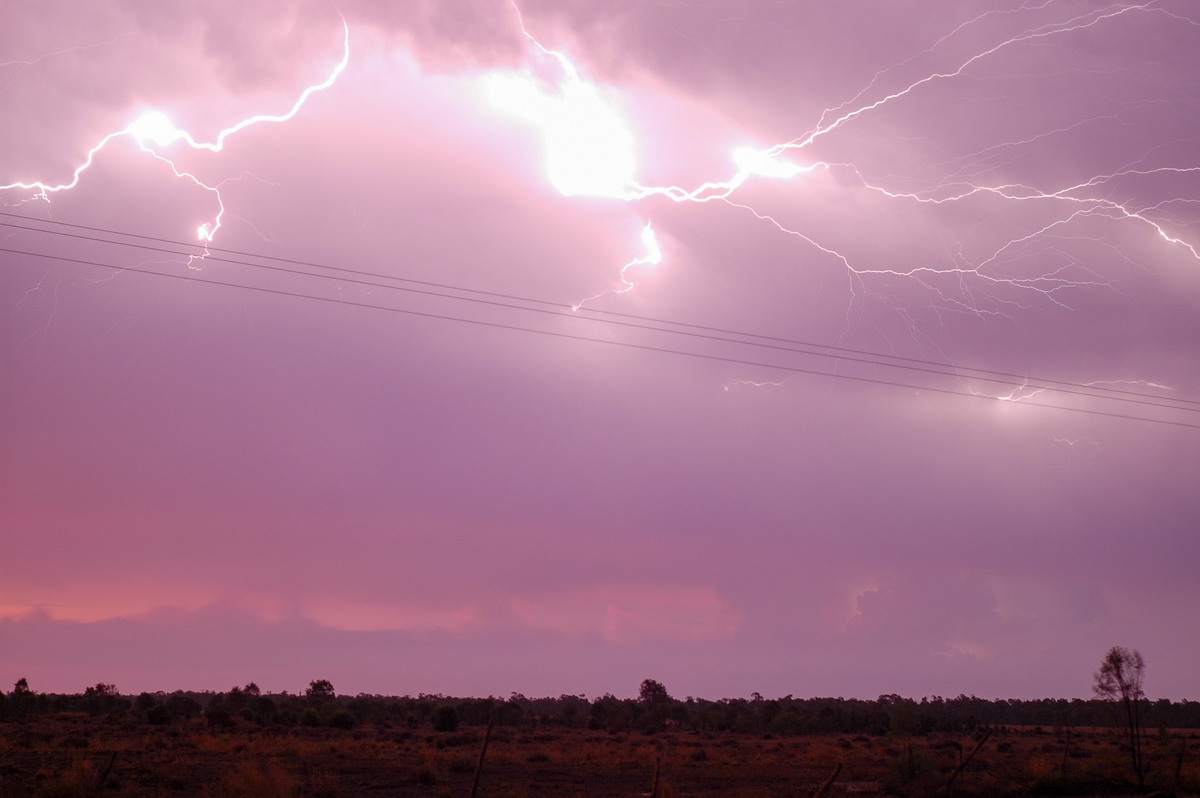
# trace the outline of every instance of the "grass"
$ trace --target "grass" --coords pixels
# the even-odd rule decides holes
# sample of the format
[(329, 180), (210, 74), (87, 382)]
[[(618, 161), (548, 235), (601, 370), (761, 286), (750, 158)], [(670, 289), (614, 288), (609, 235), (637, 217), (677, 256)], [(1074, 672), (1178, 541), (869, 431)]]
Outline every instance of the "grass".
[[(0, 724), (0, 798), (74, 798), (78, 796), (217, 796), (221, 798), (466, 798), (485, 730), (467, 726), (454, 733), (366, 727), (348, 731), (325, 728), (272, 729), (241, 722), (227, 730), (209, 730), (199, 720), (161, 728), (63, 715), (23, 724)], [(482, 774), (480, 798), (518, 798), (522, 796), (622, 798), (648, 794), (658, 770), (658, 798), (759, 798), (782, 795), (810, 795), (839, 763), (842, 769), (826, 795), (944, 795), (947, 782), (976, 741), (966, 735), (933, 735), (909, 738), (838, 735), (795, 737), (710, 732), (612, 733), (580, 729), (499, 727), (493, 732)], [(1036, 731), (999, 729), (954, 782), (953, 796), (988, 796), (1129, 794), (1127, 754), (1118, 735), (1107, 730)], [(1200, 794), (1200, 734), (1173, 732), (1146, 739), (1151, 783), (1180, 796)]]

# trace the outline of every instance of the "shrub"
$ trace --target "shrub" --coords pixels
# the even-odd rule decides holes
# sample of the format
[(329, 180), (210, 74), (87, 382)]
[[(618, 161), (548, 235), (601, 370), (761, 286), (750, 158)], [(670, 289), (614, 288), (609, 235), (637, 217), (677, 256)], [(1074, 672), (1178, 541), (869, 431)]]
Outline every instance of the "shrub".
[(153, 725), (163, 726), (168, 725), (172, 722), (173, 716), (170, 710), (164, 705), (159, 704), (149, 708), (146, 713), (146, 718), (147, 722)]
[(432, 722), (434, 730), (440, 732), (456, 732), (459, 724), (459, 716), (457, 710), (452, 705), (441, 705), (434, 712), (432, 718)]
[(925, 753), (915, 748), (909, 743), (890, 760), (883, 782), (890, 792), (902, 795), (922, 795), (933, 794), (937, 779), (937, 775), (933, 763)]
[(277, 762), (255, 764), (247, 763), (238, 764), (225, 774), (220, 783), (218, 794), (230, 798), (290, 798), (298, 792), (299, 782)]
[(339, 709), (332, 713), (328, 721), (330, 727), (346, 730), (353, 729), (356, 724), (356, 720), (353, 714), (345, 709)]

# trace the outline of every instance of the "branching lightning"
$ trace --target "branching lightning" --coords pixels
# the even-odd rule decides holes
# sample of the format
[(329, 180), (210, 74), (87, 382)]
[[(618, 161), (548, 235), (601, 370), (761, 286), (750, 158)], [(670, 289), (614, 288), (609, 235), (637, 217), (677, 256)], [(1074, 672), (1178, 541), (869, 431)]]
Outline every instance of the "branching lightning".
[[(867, 177), (855, 163), (790, 160), (807, 154), (819, 141), (886, 107), (905, 101), (930, 85), (960, 79), (1003, 51), (1050, 41), (1136, 15), (1162, 15), (1187, 26), (1200, 27), (1200, 22), (1161, 6), (1159, 1), (1109, 5), (1077, 13), (1069, 11), (1061, 21), (1034, 24), (965, 55), (943, 69), (926, 72), (891, 89), (881, 88), (890, 74), (935, 51), (962, 32), (993, 17), (1019, 19), (1018, 15), (1056, 9), (1056, 0), (1025, 4), (1009, 11), (988, 11), (960, 24), (921, 53), (879, 72), (852, 99), (822, 112), (815, 126), (796, 138), (763, 148), (741, 147), (733, 151), (731, 176), (690, 187), (642, 185), (636, 179), (635, 141), (626, 122), (601, 90), (587, 83), (566, 53), (546, 47), (531, 34), (514, 0), (519, 28), (536, 53), (551, 57), (559, 67), (559, 81), (539, 80), (532, 71), (494, 75), (489, 89), (494, 102), (539, 126), (545, 138), (547, 171), (551, 183), (565, 196), (588, 195), (633, 202), (656, 196), (678, 203), (722, 202), (747, 213), (844, 267), (856, 286), (871, 277), (902, 277), (923, 286), (944, 308), (982, 315), (1001, 314), (1004, 305), (1025, 306), (1022, 295), (1069, 309), (1071, 290), (1112, 283), (1077, 257), (1054, 246), (1056, 241), (1085, 240), (1115, 249), (1124, 260), (1133, 261), (1115, 245), (1091, 238), (1080, 226), (1092, 220), (1140, 226), (1174, 250), (1200, 265), (1200, 246), (1172, 230), (1166, 216), (1170, 208), (1200, 203), (1200, 198), (1178, 196), (1142, 205), (1118, 194), (1119, 180), (1200, 176), (1200, 166), (1147, 162), (1154, 150), (1109, 172), (1049, 187), (986, 180), (967, 174), (966, 156), (953, 174), (918, 190), (889, 187), (887, 180)], [(923, 205), (950, 205), (989, 199), (1010, 205), (1035, 206), (1042, 218), (1017, 235), (971, 257), (960, 248), (944, 261), (898, 266), (865, 264), (811, 232), (734, 196), (754, 178), (794, 181), (817, 172), (835, 172), (886, 202)], [(999, 268), (1036, 246), (1058, 258), (1053, 268), (1023, 275), (1007, 274)], [(650, 226), (643, 231), (643, 246), (654, 256), (630, 261), (620, 271), (621, 286), (595, 295), (575, 305), (633, 289), (626, 272), (636, 265), (659, 262), (662, 253), (646, 239)], [(991, 146), (974, 158), (996, 158), (1006, 151), (1064, 131), (1060, 129)], [(994, 297), (988, 288), (1006, 288), (1015, 299)], [(1073, 128), (1097, 121), (1098, 117), (1068, 126)], [(977, 299), (985, 294), (990, 301), (984, 306)], [(1010, 400), (1026, 398), (1016, 391)]]
[[(493, 73), (489, 78), (488, 94), (496, 105), (520, 116), (540, 127), (545, 138), (547, 175), (554, 187), (565, 196), (591, 196), (633, 201), (659, 194), (677, 202), (703, 202), (726, 198), (753, 175), (786, 179), (814, 170), (818, 165), (805, 166), (777, 159), (780, 149), (758, 151), (746, 146), (734, 150), (733, 159), (738, 171), (727, 181), (706, 183), (690, 191), (679, 187), (647, 187), (636, 183), (635, 140), (627, 124), (614, 107), (606, 103), (597, 89), (582, 78), (577, 69), (564, 53), (544, 47), (527, 29), (519, 7), (512, 1), (522, 33), (537, 51), (553, 59), (562, 71), (559, 85), (547, 88), (528, 70), (520, 74)], [(575, 309), (606, 294), (624, 294), (634, 286), (625, 276), (630, 268), (661, 263), (661, 247), (650, 223), (645, 224), (640, 236), (645, 254), (625, 264), (620, 270), (621, 288), (607, 290), (575, 303)]]
[[(875, 99), (865, 99), (888, 72), (902, 65), (879, 71), (869, 85), (841, 107), (825, 109), (815, 127), (797, 138), (761, 149), (741, 146), (731, 154), (735, 170), (728, 179), (705, 182), (693, 188), (641, 185), (635, 179), (634, 138), (616, 110), (603, 102), (600, 91), (583, 80), (578, 70), (565, 54), (542, 45), (528, 30), (514, 1), (521, 31), (538, 51), (555, 59), (562, 71), (561, 84), (547, 89), (529, 73), (493, 75), (490, 95), (496, 103), (540, 125), (546, 138), (547, 170), (551, 181), (565, 196), (588, 195), (634, 201), (658, 195), (679, 203), (722, 201), (747, 212), (833, 257), (858, 276), (889, 275), (920, 279), (924, 275), (957, 275), (1031, 291), (1061, 305), (1055, 294), (1066, 288), (1094, 284), (1052, 273), (1030, 278), (1002, 277), (987, 270), (1009, 250), (1046, 235), (1088, 216), (1135, 222), (1147, 227), (1164, 241), (1200, 261), (1200, 250), (1147, 215), (1168, 202), (1196, 202), (1179, 197), (1144, 209), (1091, 191), (1124, 177), (1200, 173), (1200, 167), (1167, 165), (1144, 169), (1133, 165), (1077, 183), (1049, 189), (1009, 184), (987, 185), (956, 178), (922, 192), (893, 190), (865, 178), (853, 164), (817, 160), (802, 164), (786, 160), (785, 154), (805, 151), (817, 141), (860, 118), (919, 91), (924, 85), (958, 78), (980, 62), (1015, 46), (1081, 31), (1133, 13), (1158, 13), (1197, 27), (1200, 23), (1149, 2), (1092, 10), (1064, 21), (1035, 26), (964, 58), (955, 68), (929, 73)], [(748, 205), (730, 198), (753, 177), (789, 180), (820, 170), (844, 170), (868, 190), (892, 200), (934, 204), (956, 203), (987, 194), (1009, 202), (1066, 204), (1068, 213), (998, 247), (992, 254), (964, 267), (931, 265), (903, 270), (854, 266), (848, 256)], [(959, 25), (924, 52), (931, 52), (952, 36), (992, 15), (1044, 9), (1055, 4), (1053, 0), (1004, 12), (987, 12)], [(1011, 142), (991, 148), (998, 149), (1020, 143)], [(626, 287), (608, 293), (624, 293)]]
[(97, 48), (106, 47), (116, 43), (122, 39), (138, 35), (132, 32), (127, 32), (118, 35), (108, 40), (91, 44), (67, 47), (40, 55), (30, 59), (12, 60), (0, 63), (0, 68), (15, 67), (7, 81), (0, 86), (0, 92), (7, 90), (19, 74), (26, 69), (49, 59), (69, 53), (79, 52)]
[(191, 172), (181, 169), (164, 151), (180, 143), (185, 144), (192, 149), (216, 153), (222, 151), (228, 138), (249, 127), (262, 123), (280, 123), (292, 119), (301, 109), (312, 94), (331, 87), (348, 65), (350, 56), (349, 27), (343, 18), (343, 55), (324, 80), (304, 89), (289, 109), (282, 114), (259, 114), (244, 119), (220, 131), (213, 141), (200, 141), (189, 132), (177, 127), (166, 114), (158, 110), (145, 111), (126, 127), (107, 134), (88, 150), (84, 159), (73, 171), (69, 180), (57, 184), (41, 180), (16, 181), (0, 186), (0, 196), (6, 193), (24, 195), (14, 204), (18, 205), (33, 201), (49, 202), (52, 195), (74, 189), (101, 152), (115, 139), (129, 136), (141, 151), (164, 163), (176, 177), (212, 194), (217, 210), (214, 216), (197, 227), (196, 236), (200, 241), (211, 242), (221, 226), (226, 209), (220, 191), (221, 183), (210, 184)]
[[(717, 203), (778, 235), (795, 239), (797, 248), (847, 274), (853, 294), (894, 277), (925, 289), (938, 312), (994, 316), (1037, 303), (1070, 308), (1073, 291), (1089, 286), (1112, 286), (1113, 279), (1078, 255), (1071, 242), (1109, 248), (1129, 264), (1137, 261), (1117, 242), (1091, 236), (1091, 225), (1121, 226), (1200, 264), (1200, 242), (1187, 238), (1181, 210), (1200, 207), (1200, 195), (1136, 200), (1130, 185), (1147, 180), (1195, 185), (1200, 166), (1168, 162), (1156, 149), (1119, 157), (1070, 177), (989, 179), (1016, 155), (1050, 139), (1106, 120), (1117, 125), (1138, 106), (1128, 103), (1112, 116), (1098, 115), (1031, 134), (1028, 130), (983, 144), (972, 154), (945, 157), (933, 179), (902, 178), (872, 167), (861, 151), (831, 153), (825, 149), (886, 108), (903, 108), (936, 85), (966, 80), (1004, 51), (1050, 42), (1137, 15), (1162, 15), (1176, 23), (1200, 29), (1200, 22), (1161, 6), (1162, 0), (1134, 3), (1113, 2), (1079, 13), (1061, 0), (1032, 0), (1007, 11), (988, 11), (958, 25), (916, 55), (877, 72), (850, 99), (813, 114), (817, 122), (803, 134), (770, 146), (743, 146), (731, 149), (726, 170), (715, 179), (687, 185), (648, 185), (638, 181), (638, 139), (614, 88), (592, 82), (564, 51), (545, 47), (528, 29), (517, 2), (510, 0), (531, 57), (524, 71), (496, 70), (486, 76), (485, 88), (495, 106), (536, 126), (544, 141), (546, 180), (562, 196), (601, 198), (642, 207)], [(828, 183), (891, 209), (969, 208), (972, 215), (1020, 206), (1034, 213), (1007, 221), (1010, 229), (972, 249), (956, 239), (923, 260), (862, 257), (851, 235), (839, 239), (800, 214), (756, 200), (751, 190), (769, 183), (791, 185), (801, 193)], [(344, 19), (343, 56), (322, 81), (306, 87), (284, 113), (251, 115), (205, 141), (178, 127), (164, 111), (151, 108), (95, 143), (65, 181), (23, 179), (0, 186), (0, 201), (9, 206), (50, 199), (75, 188), (112, 141), (126, 136), (139, 150), (166, 165), (174, 176), (211, 195), (215, 213), (194, 228), (205, 254), (227, 216), (221, 180), (205, 179), (179, 165), (180, 149), (219, 153), (234, 134), (259, 123), (283, 123), (297, 115), (312, 95), (333, 86), (350, 62), (349, 26)], [(625, 295), (664, 261), (664, 251), (679, 251), (662, 221), (655, 225), (644, 210), (637, 254), (620, 268), (615, 285), (572, 304), (576, 311), (607, 296)], [(912, 73), (919, 59), (951, 48), (959, 35), (996, 18), (1025, 29), (1012, 35), (1013, 26), (939, 68)], [(1049, 388), (1028, 384), (999, 399), (1022, 402)], [(1056, 12), (1061, 6), (1060, 22), (1027, 24), (1028, 15)], [(768, 386), (782, 383), (766, 380), (734, 380), (726, 385)], [(895, 308), (915, 335), (917, 321), (903, 308)], [(1013, 273), (1012, 264), (1024, 261), (1032, 267)]]

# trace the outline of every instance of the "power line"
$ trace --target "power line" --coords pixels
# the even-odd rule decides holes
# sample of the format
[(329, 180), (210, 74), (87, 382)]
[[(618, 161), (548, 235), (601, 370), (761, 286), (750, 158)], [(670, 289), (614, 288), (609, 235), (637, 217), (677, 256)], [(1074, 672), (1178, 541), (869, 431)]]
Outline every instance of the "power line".
[[(395, 308), (350, 300), (330, 298), (272, 288), (245, 285), (197, 276), (166, 273), (137, 267), (121, 266), (90, 260), (0, 247), (0, 252), (143, 274), (197, 283), (211, 284), (272, 295), (296, 298), (420, 317), (549, 336), (562, 339), (617, 346), (624, 348), (783, 371), (791, 373), (826, 377), (991, 401), (1007, 401), (1001, 398), (952, 389), (887, 380), (750, 360), (650, 345), (596, 338), (496, 322), (400, 308)], [(1020, 404), (1111, 418), (1118, 418), (1200, 430), (1200, 424), (1043, 403), (1030, 400), (1021, 400)]]
[[(0, 222), (4, 226), (107, 244), (132, 247), (185, 257), (196, 257), (215, 262), (228, 263), (313, 278), (334, 280), (340, 284), (346, 282), (389, 290), (394, 290), (455, 300), (572, 318), (580, 318), (578, 314), (567, 306), (542, 300), (413, 280), (357, 270), (242, 252), (209, 248), (146, 236), (64, 223), (57, 224), (127, 236), (143, 240), (153, 240), (201, 250), (197, 252), (183, 252), (145, 245), (29, 227)], [(876, 353), (865, 353), (873, 356), (867, 359), (837, 355), (838, 361), (864, 363), (875, 366), (894, 368), (959, 378), (970, 377), (1036, 391), (1052, 391), (1114, 401), (1122, 401), (1173, 410), (1190, 410), (1191, 408), (1149, 400), (1148, 395), (1125, 390), (1054, 380), (1039, 380), (1035, 383), (1016, 375), (977, 369), (962, 369), (933, 362)], [(493, 297), (499, 297), (546, 306), (542, 308), (513, 305), (497, 301), (395, 286), (348, 278), (338, 278), (289, 268), (236, 260), (211, 255), (214, 250), (298, 265), (315, 267), (343, 273), (366, 275), (378, 278), (438, 287), (446, 290), (459, 291)], [(824, 352), (813, 352), (789, 346), (758, 343), (639, 324), (633, 322), (598, 319), (588, 316), (584, 318), (604, 323), (653, 331), (806, 355), (829, 357), (835, 356)], [(625, 314), (604, 312), (604, 315), (612, 315), (624, 318), (636, 318), (698, 329), (720, 329), (716, 328), (704, 328), (700, 325), (682, 325), (676, 322), (648, 319)], [(722, 331), (734, 335), (741, 335), (762, 340), (777, 340), (800, 345), (807, 344), (734, 331)], [(912, 363), (926, 363), (934, 368), (919, 367), (880, 361), (880, 357)], [(1200, 404), (1191, 400), (1166, 398), (1166, 401), (1187, 405)], [(811, 344), (815, 346), (846, 352), (862, 352), (855, 350)], [(130, 270), (126, 267), (96, 263), (106, 268)], [(1012, 382), (1008, 377), (1020, 378), (1022, 382)], [(973, 376), (963, 371), (975, 371)], [(980, 376), (990, 374), (997, 376)]]
[[(1123, 389), (967, 367), (921, 359), (886, 354), (611, 311), (591, 310), (582, 315), (570, 306), (539, 299), (389, 275), (349, 268), (190, 243), (97, 227), (53, 221), (43, 223), (136, 239), (132, 242), (0, 221), (0, 225), (32, 232), (180, 256), (350, 284), (574, 319), (585, 319), (628, 328), (816, 357), (836, 358), (840, 362), (855, 363), (963, 379), (975, 379), (1032, 391), (1047, 391), (1173, 410), (1189, 411), (1200, 408), (1200, 401), (1151, 395)], [(213, 255), (217, 252), (289, 265), (278, 266)], [(319, 274), (288, 266), (315, 268), (352, 277), (336, 277), (329, 274)], [(135, 242), (154, 242), (192, 250), (182, 251)], [(366, 277), (407, 285), (386, 284), (358, 278)], [(29, 221), (28, 217), (0, 212), (4, 216)], [(109, 264), (93, 264), (115, 269), (130, 269)], [(663, 324), (682, 329), (663, 328)]]
[[(606, 310), (586, 309), (587, 317), (606, 316), (726, 335), (732, 335), (780, 344), (782, 350), (822, 357), (835, 357), (830, 352), (868, 357), (873, 365), (901, 368), (890, 361), (915, 364), (950, 370), (934, 372), (947, 376), (980, 378), (1001, 377), (994, 382), (1051, 390), (1053, 385), (1144, 398), (1148, 394), (1128, 390), (1000, 371), (958, 366), (947, 363), (735, 330)], [(575, 318), (580, 315), (573, 307), (562, 303), (498, 292), (488, 291), (319, 263), (216, 247), (101, 228), (49, 220), (44, 223), (184, 247), (194, 251), (184, 252), (147, 247), (132, 243), (75, 235), (68, 233), (0, 222), (2, 226), (18, 227), (25, 230), (100, 242), (265, 269), (276, 268), (261, 264), (211, 256), (215, 252), (320, 269), (341, 274), (349, 274), (544, 306)], [(361, 283), (373, 287), (416, 293), (414, 289), (375, 283)], [(1173, 402), (1200, 405), (1200, 401), (1165, 397), (1155, 397)], [(319, 279), (336, 279), (327, 275), (287, 271)], [(0, 212), (0, 215), (29, 220), (26, 216)], [(750, 342), (721, 339), (749, 346), (759, 346)], [(791, 347), (810, 347), (826, 351), (814, 352)], [(456, 294), (446, 298), (473, 301)], [(653, 329), (683, 335), (682, 331)], [(1029, 386), (1028, 380), (1035, 380), (1039, 385)]]

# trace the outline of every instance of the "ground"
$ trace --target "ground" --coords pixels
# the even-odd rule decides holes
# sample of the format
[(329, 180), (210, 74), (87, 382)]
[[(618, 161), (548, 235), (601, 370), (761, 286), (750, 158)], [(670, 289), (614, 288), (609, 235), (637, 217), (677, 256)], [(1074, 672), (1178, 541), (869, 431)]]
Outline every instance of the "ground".
[[(847, 735), (788, 737), (730, 732), (677, 731), (616, 733), (534, 725), (526, 728), (497, 727), (492, 734), (479, 777), (478, 798), (517, 798), (521, 796), (638, 796), (720, 798), (810, 795), (839, 767), (825, 795), (1039, 795), (1081, 796), (1130, 793), (1127, 755), (1118, 732), (1100, 729), (995, 729), (955, 777), (983, 734), (912, 737)], [(449, 734), (425, 728), (274, 729), (248, 724), (210, 730), (199, 719), (162, 728), (65, 714), (24, 724), (0, 723), (0, 798), (91, 796), (188, 796), (331, 798), (433, 798), (470, 796), (485, 729), (467, 726)], [(1174, 731), (1154, 735), (1146, 742), (1151, 778), (1169, 794), (1181, 796), (1200, 793), (1200, 732)]]

